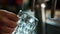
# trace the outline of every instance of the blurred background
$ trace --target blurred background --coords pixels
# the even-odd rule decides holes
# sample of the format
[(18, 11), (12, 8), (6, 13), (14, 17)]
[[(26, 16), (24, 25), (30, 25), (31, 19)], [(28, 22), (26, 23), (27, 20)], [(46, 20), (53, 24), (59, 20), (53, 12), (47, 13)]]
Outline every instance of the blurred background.
[[(22, 0), (0, 0), (0, 9), (4, 9), (4, 10), (7, 10), (16, 14), (19, 12), (19, 10), (21, 10), (23, 5), (22, 3)], [(46, 28), (47, 31), (46, 30), (47, 34), (60, 34), (60, 27), (59, 26), (54, 26), (53, 24), (52, 25), (51, 24), (46, 24), (48, 26)], [(52, 3), (52, 0), (48, 0), (48, 1), (46, 1), (46, 15), (49, 15), (51, 13), (51, 3)], [(26, 3), (27, 3), (26, 6), (24, 6), (25, 7), (25, 9), (32, 9), (33, 7), (32, 8), (33, 0), (29, 0), (29, 2), (27, 0), (23, 0), (23, 3), (25, 2)], [(56, 4), (55, 16), (60, 15), (60, 0), (57, 0), (57, 4)], [(38, 27), (39, 32), (37, 33), (40, 34), (41, 32), (40, 30), (41, 30), (40, 26)], [(37, 0), (36, 0), (37, 1)], [(36, 2), (37, 3), (37, 2)], [(28, 5), (28, 6), (27, 5)], [(28, 7), (28, 8), (27, 7)], [(58, 22), (58, 21), (57, 21)], [(60, 22), (59, 23), (60, 23)], [(40, 24), (39, 24), (40, 25)]]
[[(21, 9), (21, 6), (22, 6), (22, 0), (0, 0), (0, 9), (6, 9), (6, 10), (12, 11), (16, 13)], [(51, 3), (52, 3), (52, 0), (48, 0), (48, 1), (46, 1), (46, 7), (48, 10), (51, 8)], [(60, 10), (60, 0), (57, 0), (57, 6), (56, 6), (56, 9), (59, 11)], [(32, 5), (33, 4), (33, 0), (29, 0), (29, 6), (28, 6), (30, 8)], [(23, 0), (24, 1), (24, 0)], [(26, 1), (26, 0), (25, 0)]]

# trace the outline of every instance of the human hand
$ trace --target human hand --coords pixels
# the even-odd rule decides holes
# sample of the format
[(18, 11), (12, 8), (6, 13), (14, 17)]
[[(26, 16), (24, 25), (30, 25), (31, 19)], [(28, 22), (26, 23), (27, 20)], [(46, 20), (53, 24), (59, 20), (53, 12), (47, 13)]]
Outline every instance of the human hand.
[(16, 15), (16, 14), (10, 12), (5, 10), (0, 10), (0, 34), (11, 34), (16, 26), (17, 25), (16, 21), (17, 23), (18, 17)]

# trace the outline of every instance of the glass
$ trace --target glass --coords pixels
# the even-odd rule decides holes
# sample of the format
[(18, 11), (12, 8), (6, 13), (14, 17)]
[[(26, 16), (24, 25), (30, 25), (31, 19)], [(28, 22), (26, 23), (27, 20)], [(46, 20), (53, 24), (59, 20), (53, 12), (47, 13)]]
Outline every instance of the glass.
[(18, 15), (19, 21), (18, 19), (17, 25), (19, 26), (17, 26), (12, 34), (36, 34), (35, 31), (37, 25), (38, 19), (34, 17), (29, 15), (27, 11), (20, 11)]

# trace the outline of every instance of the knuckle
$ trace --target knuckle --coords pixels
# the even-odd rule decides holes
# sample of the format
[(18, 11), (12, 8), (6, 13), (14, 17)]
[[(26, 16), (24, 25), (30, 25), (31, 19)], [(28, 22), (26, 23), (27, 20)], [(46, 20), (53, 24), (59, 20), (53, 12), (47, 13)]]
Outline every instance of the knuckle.
[(10, 33), (6, 33), (2, 32), (1, 34), (12, 34)]
[(11, 28), (3, 26), (3, 28), (1, 25), (0, 30), (1, 32), (12, 33), (14, 29), (15, 28)]

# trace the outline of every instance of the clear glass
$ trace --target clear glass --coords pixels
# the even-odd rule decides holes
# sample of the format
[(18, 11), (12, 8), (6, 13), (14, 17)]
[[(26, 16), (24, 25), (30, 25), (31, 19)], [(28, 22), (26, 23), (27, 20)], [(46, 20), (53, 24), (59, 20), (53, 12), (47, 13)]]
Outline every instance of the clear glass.
[(18, 25), (15, 29), (12, 34), (36, 34), (35, 30), (38, 22), (38, 19), (29, 15), (27, 11), (20, 11), (18, 15), (19, 21), (18, 19), (17, 25)]

